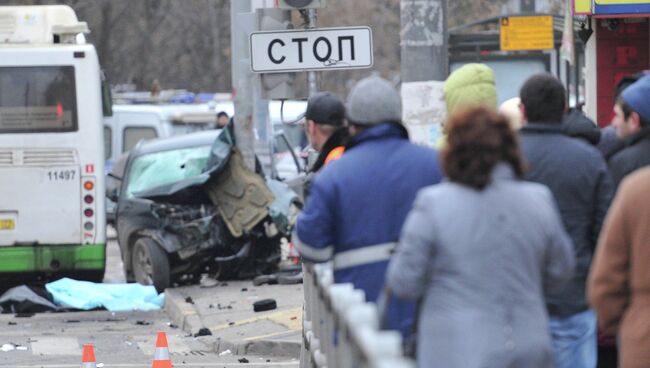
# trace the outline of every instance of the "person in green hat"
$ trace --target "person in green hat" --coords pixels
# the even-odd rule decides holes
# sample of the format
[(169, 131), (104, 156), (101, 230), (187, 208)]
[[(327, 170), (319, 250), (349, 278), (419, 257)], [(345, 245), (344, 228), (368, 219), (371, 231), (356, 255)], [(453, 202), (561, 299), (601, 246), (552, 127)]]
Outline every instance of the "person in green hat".
[[(495, 77), (494, 71), (488, 66), (484, 64), (474, 63), (470, 63), (465, 65), (451, 73), (444, 84), (443, 91), (448, 117), (452, 116), (460, 111), (479, 106), (483, 106), (497, 110), (497, 95)], [(435, 143), (435, 148), (439, 149), (445, 146), (446, 138), (446, 134)]]

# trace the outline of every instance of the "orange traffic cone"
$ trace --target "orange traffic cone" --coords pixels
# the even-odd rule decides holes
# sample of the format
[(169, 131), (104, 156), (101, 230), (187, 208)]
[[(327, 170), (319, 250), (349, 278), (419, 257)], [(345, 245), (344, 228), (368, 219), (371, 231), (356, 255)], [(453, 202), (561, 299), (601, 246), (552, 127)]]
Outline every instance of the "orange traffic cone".
[(81, 368), (96, 368), (96, 361), (95, 357), (93, 344), (84, 344), (84, 348), (82, 358), (82, 363)]
[(172, 368), (172, 362), (170, 358), (167, 339), (165, 332), (159, 331), (157, 335), (156, 346), (152, 368)]

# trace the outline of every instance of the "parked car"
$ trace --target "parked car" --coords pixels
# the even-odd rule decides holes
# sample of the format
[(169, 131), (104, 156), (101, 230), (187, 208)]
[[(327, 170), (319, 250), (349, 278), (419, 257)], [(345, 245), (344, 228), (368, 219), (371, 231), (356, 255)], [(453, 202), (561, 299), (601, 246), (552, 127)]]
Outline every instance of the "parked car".
[(156, 286), (159, 291), (183, 277), (196, 277), (207, 271), (217, 274), (221, 279), (248, 277), (274, 271), (279, 262), (281, 237), (289, 236), (291, 207), (299, 204), (297, 196), (286, 184), (270, 179), (264, 179), (263, 173), (248, 170), (239, 151), (233, 145), (232, 125), (225, 129), (200, 132), (137, 143), (126, 159), (123, 176), (113, 175), (121, 184), (106, 195), (117, 203), (116, 228), (127, 280)]

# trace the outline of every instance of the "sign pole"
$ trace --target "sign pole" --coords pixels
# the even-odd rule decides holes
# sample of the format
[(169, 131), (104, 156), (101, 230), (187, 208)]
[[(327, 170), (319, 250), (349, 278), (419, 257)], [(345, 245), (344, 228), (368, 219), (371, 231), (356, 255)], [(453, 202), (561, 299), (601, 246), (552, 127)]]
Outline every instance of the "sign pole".
[(447, 0), (401, 0), (401, 77), (403, 82), (430, 81), (444, 81), (447, 76), (448, 64), (447, 41), (447, 21), (446, 17), (447, 5)]
[(231, 60), (231, 69), (235, 111), (234, 124), (234, 132), (236, 144), (241, 153), (248, 168), (255, 170), (254, 144), (255, 140), (253, 126), (253, 74), (249, 68), (250, 53), (248, 46), (248, 37), (254, 26), (254, 18), (250, 0), (230, 0), (231, 16), (231, 47), (232, 51)]
[(403, 118), (403, 123), (408, 128), (412, 142), (436, 147), (442, 135), (442, 127), (446, 114), (443, 96), (443, 82), (446, 78), (448, 73), (447, 13), (447, 0), (401, 0), (401, 66)]
[[(309, 71), (308, 74), (309, 96), (315, 95), (318, 91), (317, 76), (315, 71)], [(306, 29), (312, 29), (316, 28), (317, 16), (316, 9), (308, 9), (308, 21)]]

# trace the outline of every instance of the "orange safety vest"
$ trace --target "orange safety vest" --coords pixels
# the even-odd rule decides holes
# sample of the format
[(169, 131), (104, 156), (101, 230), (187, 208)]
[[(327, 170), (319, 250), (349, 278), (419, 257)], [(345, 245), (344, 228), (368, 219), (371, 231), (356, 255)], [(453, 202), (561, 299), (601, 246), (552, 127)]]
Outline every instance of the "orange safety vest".
[(325, 160), (325, 161), (324, 165), (326, 165), (332, 161), (338, 160), (343, 154), (345, 151), (345, 147), (343, 146), (338, 146), (336, 147), (330, 151)]

